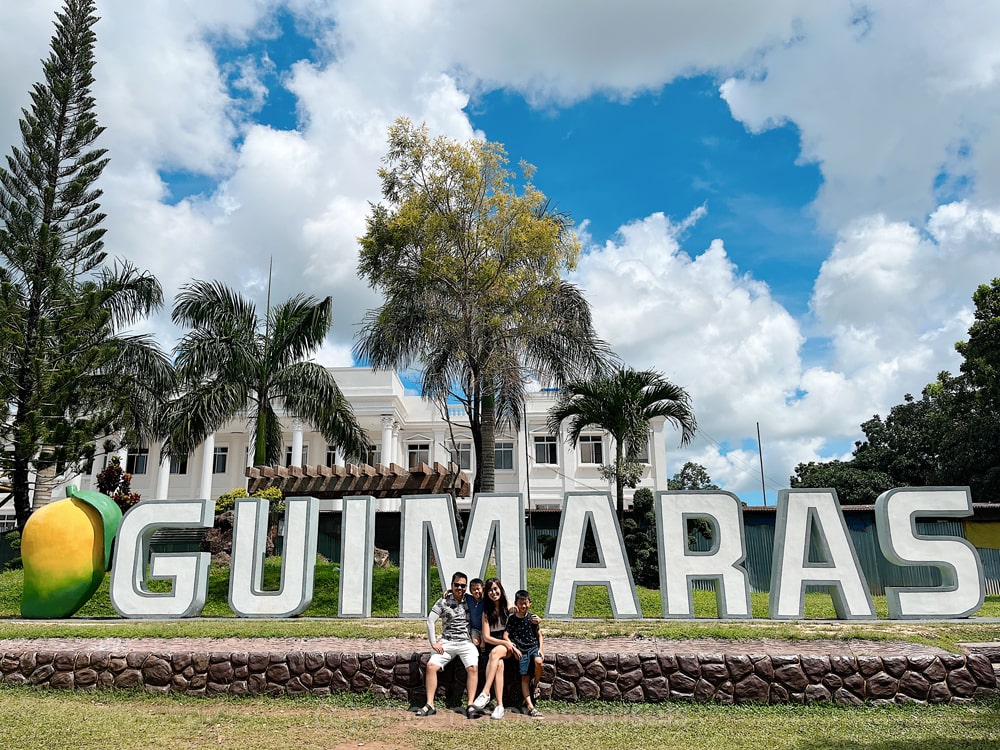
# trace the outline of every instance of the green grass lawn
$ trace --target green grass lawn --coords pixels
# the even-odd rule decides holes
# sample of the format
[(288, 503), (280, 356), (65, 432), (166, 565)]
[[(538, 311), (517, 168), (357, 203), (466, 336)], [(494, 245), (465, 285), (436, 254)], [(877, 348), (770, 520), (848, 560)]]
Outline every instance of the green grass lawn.
[(0, 690), (0, 750), (31, 747), (124, 750), (140, 744), (146, 750), (185, 748), (252, 747), (261, 750), (365, 747), (433, 750), (472, 747), (521, 747), (536, 750), (655, 748), (659, 750), (747, 750), (839, 748), (875, 750), (996, 748), (1000, 742), (1000, 703), (988, 700), (965, 706), (846, 708), (830, 705), (796, 706), (723, 706), (684, 704), (561, 704), (540, 702), (546, 718), (539, 720), (510, 715), (500, 722), (484, 719), (469, 721), (447, 713), (426, 721), (413, 718), (401, 703), (377, 700), (365, 695), (337, 694), (331, 698), (211, 700), (150, 696), (140, 693), (81, 693), (41, 692), (22, 688)]
[[(19, 617), (22, 571), (0, 572), (0, 638), (80, 636), (107, 636), (306, 637), (331, 636), (376, 638), (402, 636), (424, 637), (423, 621), (397, 619), (399, 568), (375, 569), (372, 588), (374, 620), (336, 619), (339, 578), (338, 565), (320, 561), (316, 566), (313, 602), (303, 616), (292, 620), (255, 620), (236, 618), (228, 606), (228, 568), (212, 567), (207, 602), (201, 618), (168, 622), (136, 622), (119, 620), (108, 598), (108, 576), (91, 601), (73, 618), (53, 624), (4, 622)], [(697, 620), (675, 621), (658, 619), (662, 611), (659, 591), (637, 587), (644, 617), (653, 619), (638, 621), (612, 621), (609, 597), (604, 587), (582, 587), (577, 596), (574, 621), (546, 620), (545, 632), (551, 636), (600, 637), (637, 634), (676, 639), (714, 637), (728, 639), (776, 638), (792, 639), (849, 638), (914, 641), (956, 650), (958, 642), (1000, 640), (1000, 625), (976, 621), (975, 617), (961, 623), (863, 622), (827, 622), (835, 617), (831, 597), (825, 593), (807, 593), (804, 622), (767, 621), (768, 594), (752, 594), (753, 621), (721, 621), (713, 619), (717, 614), (713, 592), (694, 591)], [(544, 613), (550, 579), (549, 569), (528, 569), (527, 579), (536, 612)], [(268, 559), (265, 564), (265, 587), (278, 587), (281, 560)], [(978, 617), (1000, 617), (1000, 597), (988, 597)], [(874, 597), (879, 617), (886, 618), (885, 597)], [(429, 591), (440, 591), (436, 570), (432, 570)]]

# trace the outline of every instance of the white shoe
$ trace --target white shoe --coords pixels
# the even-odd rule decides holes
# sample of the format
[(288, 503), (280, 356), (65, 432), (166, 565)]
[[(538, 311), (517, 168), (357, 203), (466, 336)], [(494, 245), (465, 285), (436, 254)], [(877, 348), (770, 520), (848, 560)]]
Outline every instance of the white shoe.
[(490, 695), (484, 692), (482, 693), (474, 700), (472, 705), (477, 709), (481, 710), (485, 708), (490, 701)]
[(499, 720), (503, 718), (505, 714), (505, 708), (501, 705), (497, 705), (491, 715), (491, 719)]

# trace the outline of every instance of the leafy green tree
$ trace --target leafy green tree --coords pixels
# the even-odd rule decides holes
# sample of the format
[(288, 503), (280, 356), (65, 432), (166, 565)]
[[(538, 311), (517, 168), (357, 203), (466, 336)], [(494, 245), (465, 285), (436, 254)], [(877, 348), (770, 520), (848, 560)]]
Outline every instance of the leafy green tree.
[(897, 486), (890, 475), (876, 470), (856, 468), (855, 461), (831, 461), (802, 463), (796, 466), (795, 473), (790, 479), (790, 486), (794, 488), (831, 488), (836, 489), (839, 502), (844, 505), (872, 504), (882, 492)]
[(30, 474), (34, 469), (40, 476), (85, 468), (92, 454), (94, 438), (108, 433), (135, 443), (156, 435), (158, 407), (173, 385), (169, 360), (149, 338), (121, 332), (162, 304), (162, 292), (156, 279), (124, 263), (105, 266), (100, 190), (95, 185), (108, 161), (105, 150), (94, 146), (103, 129), (98, 124), (90, 89), (93, 82), (95, 3), (87, 0), (67, 0), (57, 16), (49, 57), (42, 62), (44, 80), (32, 88), (30, 109), (21, 111), (21, 147), (14, 147), (0, 173), (0, 395), (11, 416), (3, 425), (5, 442), (4, 467), (10, 478), (18, 526), (22, 528), (30, 512)]
[(620, 521), (624, 520), (624, 501), (625, 473), (621, 468), (628, 461), (634, 461), (648, 440), (649, 422), (656, 418), (663, 418), (681, 430), (681, 446), (689, 443), (698, 428), (688, 393), (654, 370), (639, 371), (622, 367), (610, 375), (599, 375), (587, 380), (574, 380), (564, 386), (557, 401), (549, 411), (548, 428), (558, 434), (564, 423), (568, 422), (567, 440), (575, 447), (582, 433), (587, 429), (598, 428), (607, 432), (615, 439), (615, 452), (617, 512)]
[(936, 381), (924, 387), (919, 400), (906, 393), (903, 403), (893, 406), (884, 419), (878, 415), (861, 425), (866, 440), (857, 442), (852, 461), (800, 464), (792, 478), (792, 486), (833, 486), (844, 503), (870, 503), (885, 489), (898, 486), (969, 486), (974, 499), (980, 502), (1000, 501), (1000, 279), (995, 279), (988, 285), (981, 285), (974, 294), (975, 312), (968, 340), (955, 345), (963, 359), (960, 375), (941, 372)]
[(623, 523), (623, 536), (635, 583), (642, 586), (655, 587), (659, 586), (659, 563), (653, 493), (649, 488), (642, 487), (634, 492), (630, 517)]
[(332, 298), (319, 300), (300, 294), (268, 310), (262, 319), (251, 301), (218, 282), (195, 281), (182, 288), (175, 301), (172, 317), (175, 323), (191, 327), (175, 348), (176, 370), (184, 389), (171, 408), (168, 450), (173, 457), (187, 456), (213, 432), (246, 409), (255, 431), (255, 465), (270, 465), (279, 462), (283, 445), (279, 418), (275, 406), (280, 404), (286, 412), (308, 421), (332, 445), (340, 446), (348, 457), (363, 458), (369, 442), (329, 369), (305, 359), (322, 344), (332, 323)]
[(718, 490), (719, 486), (713, 483), (705, 467), (699, 463), (688, 461), (682, 467), (672, 478), (668, 480), (667, 488), (674, 491), (697, 490)]
[(384, 305), (367, 313), (354, 350), (355, 357), (375, 368), (418, 368), (424, 397), (436, 403), (447, 416), (447, 403), (459, 402), (465, 409), (472, 435), (476, 462), (475, 491), (493, 491), (496, 424), (518, 425), (527, 382), (532, 378), (555, 384), (604, 371), (611, 358), (610, 349), (594, 333), (589, 306), (579, 289), (561, 278), (561, 272), (574, 267), (580, 248), (568, 217), (554, 210), (530, 180), (534, 169), (522, 163), (520, 188), (508, 165), (507, 155), (500, 144), (474, 140), (464, 144), (443, 137), (431, 138), (427, 129), (400, 118), (388, 129), (388, 152), (379, 171), (384, 202), (372, 206), (361, 245), (358, 274), (384, 295)]

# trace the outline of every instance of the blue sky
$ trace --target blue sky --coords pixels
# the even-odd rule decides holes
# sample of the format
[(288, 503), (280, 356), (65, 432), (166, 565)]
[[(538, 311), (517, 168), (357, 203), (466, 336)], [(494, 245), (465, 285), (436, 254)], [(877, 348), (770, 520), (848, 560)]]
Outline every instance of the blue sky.
[[(109, 251), (155, 273), (169, 299), (191, 278), (221, 279), (261, 300), (271, 257), (278, 296), (302, 291), (334, 297), (336, 324), (319, 358), (329, 365), (347, 365), (356, 325), (378, 297), (356, 278), (357, 244), (369, 202), (379, 200), (377, 170), (388, 125), (399, 115), (426, 122), (433, 132), (463, 140), (479, 135), (505, 144), (511, 158), (537, 166), (536, 183), (579, 227), (585, 250), (571, 279), (585, 288), (600, 332), (630, 366), (658, 368), (691, 392), (702, 430), (694, 445), (680, 451), (668, 440), (670, 471), (690, 459), (704, 464), (714, 479), (750, 503), (761, 499), (755, 430), (760, 423), (770, 502), (798, 462), (843, 457), (861, 435), (858, 425), (959, 364), (952, 345), (968, 331), (972, 290), (1000, 273), (1000, 54), (1000, 5), (950, 2), (770, 2), (763, 5), (721, 0), (692, 4), (631, 0), (615, 4), (516, 0), (495, 4), (440, 0), (330, 0), (230, 0), (149, 4), (100, 0), (95, 95), (112, 160), (103, 180)], [(47, 46), (56, 0), (0, 5), (0, 147), (15, 143), (18, 115)], [(169, 346), (177, 334), (165, 313), (150, 320), (148, 329)]]

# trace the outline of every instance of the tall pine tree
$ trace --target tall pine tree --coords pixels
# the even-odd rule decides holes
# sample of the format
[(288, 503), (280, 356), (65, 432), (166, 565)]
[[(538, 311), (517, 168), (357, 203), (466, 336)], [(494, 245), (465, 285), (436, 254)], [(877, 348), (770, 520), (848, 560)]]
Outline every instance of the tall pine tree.
[(72, 472), (93, 455), (93, 440), (105, 433), (132, 443), (153, 437), (158, 401), (171, 390), (172, 376), (168, 359), (147, 337), (122, 334), (121, 330), (162, 305), (162, 291), (156, 279), (124, 262), (106, 266), (97, 180), (108, 162), (106, 150), (94, 146), (103, 129), (98, 124), (92, 94), (96, 14), (93, 0), (67, 0), (56, 18), (49, 57), (42, 61), (44, 80), (32, 86), (30, 108), (21, 111), (21, 147), (14, 147), (0, 173), (0, 397), (8, 408), (3, 469), (11, 485), (19, 529), (29, 516), (33, 474)]

